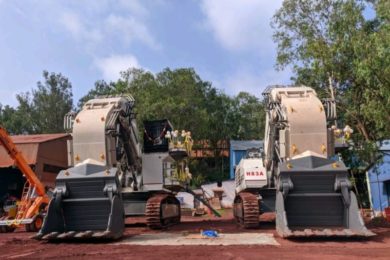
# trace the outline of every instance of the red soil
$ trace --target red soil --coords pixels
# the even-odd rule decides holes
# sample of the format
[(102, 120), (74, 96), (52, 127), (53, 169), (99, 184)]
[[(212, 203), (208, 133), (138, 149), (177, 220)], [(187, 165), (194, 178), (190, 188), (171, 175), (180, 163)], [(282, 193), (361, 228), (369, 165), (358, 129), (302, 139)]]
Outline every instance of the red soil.
[(376, 222), (368, 225), (377, 236), (367, 239), (322, 239), (300, 240), (287, 240), (279, 238), (274, 231), (273, 215), (262, 216), (261, 228), (253, 230), (244, 230), (237, 226), (232, 219), (231, 212), (227, 212), (226, 216), (221, 219), (205, 217), (196, 218), (190, 217), (184, 217), (182, 224), (174, 226), (162, 231), (151, 231), (142, 223), (142, 219), (129, 220), (124, 237), (129, 237), (137, 234), (146, 233), (171, 232), (183, 232), (196, 233), (203, 229), (216, 229), (223, 233), (254, 232), (273, 233), (280, 246), (199, 246), (152, 246), (116, 245), (112, 243), (60, 243), (56, 244), (38, 241), (29, 238), (33, 233), (27, 233), (22, 230), (12, 233), (0, 234), (0, 258), (5, 259), (22, 258), (31, 259), (42, 258), (61, 259), (65, 258), (104, 259), (203, 259), (258, 259), (262, 258), (275, 259), (381, 259), (390, 259), (390, 227), (386, 223)]

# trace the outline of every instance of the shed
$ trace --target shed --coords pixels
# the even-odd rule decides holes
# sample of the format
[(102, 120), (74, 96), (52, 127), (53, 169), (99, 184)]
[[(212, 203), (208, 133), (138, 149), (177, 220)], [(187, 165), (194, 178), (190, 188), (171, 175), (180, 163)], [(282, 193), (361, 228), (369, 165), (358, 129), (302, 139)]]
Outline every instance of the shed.
[(382, 156), (377, 163), (370, 167), (366, 173), (367, 180), (369, 192), (369, 196), (371, 207), (374, 211), (375, 215), (382, 214), (382, 213), (386, 207), (390, 207), (390, 140), (385, 140), (381, 142), (379, 150)]
[(239, 164), (240, 160), (245, 156), (247, 149), (254, 148), (263, 148), (263, 141), (259, 140), (247, 140), (241, 141), (235, 140), (231, 140), (230, 143), (230, 179), (234, 179), (234, 174), (235, 176), (234, 170), (235, 166)]
[[(68, 167), (67, 141), (71, 139), (70, 134), (61, 133), (59, 134), (22, 135), (11, 136), (11, 138), (28, 163), (33, 169), (40, 180), (48, 187), (54, 187), (55, 179), (59, 171)], [(21, 172), (15, 167), (15, 163), (4, 148), (4, 147), (0, 145), (0, 198), (8, 194), (16, 197), (20, 197), (25, 180)]]

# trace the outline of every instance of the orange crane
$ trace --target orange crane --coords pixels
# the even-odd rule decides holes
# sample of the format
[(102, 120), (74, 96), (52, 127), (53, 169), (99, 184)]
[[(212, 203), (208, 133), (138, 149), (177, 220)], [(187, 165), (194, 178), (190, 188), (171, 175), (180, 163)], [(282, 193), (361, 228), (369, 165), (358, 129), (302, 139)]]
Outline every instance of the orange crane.
[(35, 232), (39, 230), (43, 223), (43, 216), (42, 214), (45, 210), (50, 200), (50, 198), (46, 192), (45, 186), (41, 182), (28, 164), (23, 155), (16, 147), (6, 130), (0, 126), (0, 143), (6, 150), (11, 158), (14, 160), (15, 164), (19, 169), (27, 180), (24, 186), (21, 199), (17, 204), (16, 211), (10, 212), (0, 219), (0, 232), (13, 232), (18, 227), (24, 225), (27, 232)]

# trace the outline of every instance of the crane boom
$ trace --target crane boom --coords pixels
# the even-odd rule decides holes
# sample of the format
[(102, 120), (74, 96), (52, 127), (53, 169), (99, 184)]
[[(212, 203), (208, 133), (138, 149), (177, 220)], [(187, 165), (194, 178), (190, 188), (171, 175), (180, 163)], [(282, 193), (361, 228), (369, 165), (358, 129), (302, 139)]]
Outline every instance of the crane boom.
[(7, 132), (4, 128), (0, 126), (0, 142), (6, 150), (11, 158), (13, 159), (16, 165), (31, 185), (35, 187), (36, 193), (40, 196), (45, 196), (46, 194), (44, 185), (43, 185), (29, 165), (25, 159), (22, 154), (17, 148), (10, 137)]
[(41, 228), (43, 221), (43, 213), (50, 199), (46, 192), (45, 187), (28, 164), (23, 155), (17, 148), (7, 132), (4, 128), (0, 126), (0, 142), (13, 160), (18, 168), (27, 179), (21, 195), (21, 199), (17, 207), (16, 215), (8, 215), (0, 217), (0, 232), (12, 232), (19, 226), (24, 224), (26, 231), (31, 231), (36, 232)]

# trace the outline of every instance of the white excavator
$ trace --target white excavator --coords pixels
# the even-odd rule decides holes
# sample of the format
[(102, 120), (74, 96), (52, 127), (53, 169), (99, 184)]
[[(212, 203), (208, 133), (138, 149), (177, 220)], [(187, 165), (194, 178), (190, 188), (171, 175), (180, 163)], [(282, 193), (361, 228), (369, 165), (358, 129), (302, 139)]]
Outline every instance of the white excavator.
[[(56, 186), (42, 227), (35, 238), (51, 241), (63, 240), (104, 239), (118, 239), (123, 235), (126, 217), (145, 216), (147, 227), (154, 229), (160, 229), (180, 222), (181, 214), (180, 202), (175, 196), (177, 192), (182, 191), (192, 192), (185, 183), (187, 176), (187, 170), (186, 160), (190, 152), (185, 140), (176, 140), (176, 137), (167, 138), (173, 130), (170, 122), (166, 120), (143, 121), (143, 145), (142, 149), (135, 117), (134, 108), (135, 99), (130, 95), (124, 96), (109, 96), (99, 97), (87, 101), (78, 113), (69, 113), (65, 118), (65, 128), (71, 130), (73, 139), (68, 148), (70, 168), (60, 172), (56, 179)], [(210, 206), (206, 200), (196, 197), (206, 205)], [(214, 214), (219, 215), (213, 208)]]
[(250, 149), (245, 157), (235, 169), (236, 194), (233, 207), (235, 219), (246, 228), (254, 228), (259, 226), (259, 214), (269, 211), (276, 211), (276, 231), (282, 237), (340, 236), (345, 237), (355, 236), (360, 237), (367, 237), (375, 235), (365, 227), (358, 207), (357, 200), (348, 177), (348, 169), (341, 160), (335, 159), (335, 137), (341, 132), (331, 125), (335, 120), (335, 101), (326, 98), (322, 103), (313, 89), (305, 86), (270, 86), (263, 93), (266, 111), (266, 124), (264, 144), (263, 150)]

